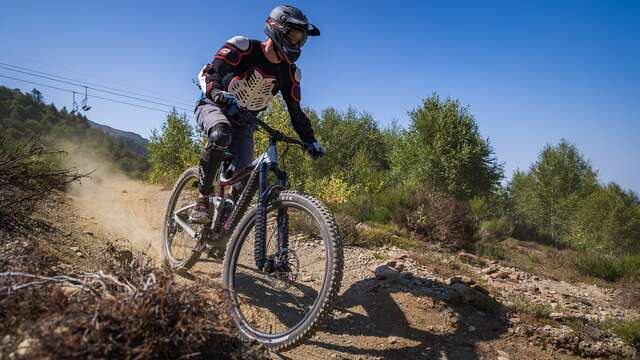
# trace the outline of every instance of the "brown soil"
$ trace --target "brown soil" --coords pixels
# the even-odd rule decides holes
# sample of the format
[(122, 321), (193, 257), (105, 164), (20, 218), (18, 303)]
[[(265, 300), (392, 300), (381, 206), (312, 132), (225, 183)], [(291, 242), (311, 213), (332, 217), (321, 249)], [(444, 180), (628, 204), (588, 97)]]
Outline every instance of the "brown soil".
[[(376, 359), (380, 358), (399, 359), (415, 358), (436, 359), (455, 359), (506, 358), (567, 359), (573, 356), (535, 345), (525, 337), (515, 336), (509, 330), (508, 316), (503, 308), (488, 312), (473, 305), (451, 301), (426, 288), (406, 286), (400, 283), (378, 281), (368, 267), (380, 262), (380, 252), (358, 248), (347, 248), (345, 252), (345, 271), (340, 297), (332, 319), (328, 319), (316, 335), (299, 347), (273, 357), (297, 359), (301, 358), (326, 359)], [(89, 265), (94, 257), (94, 244), (117, 239), (122, 243), (128, 241), (137, 249), (151, 249), (151, 253), (157, 257), (163, 213), (169, 190), (120, 177), (94, 178), (74, 188), (70, 197), (73, 208), (65, 208), (53, 214), (54, 220), (81, 237), (80, 256), (74, 251), (58, 250), (66, 253), (69, 263)], [(204, 258), (185, 279), (196, 277), (217, 278), (221, 272), (220, 263)], [(414, 283), (434, 282), (432, 278), (421, 278), (418, 274)], [(443, 291), (447, 291), (445, 284), (439, 284)]]

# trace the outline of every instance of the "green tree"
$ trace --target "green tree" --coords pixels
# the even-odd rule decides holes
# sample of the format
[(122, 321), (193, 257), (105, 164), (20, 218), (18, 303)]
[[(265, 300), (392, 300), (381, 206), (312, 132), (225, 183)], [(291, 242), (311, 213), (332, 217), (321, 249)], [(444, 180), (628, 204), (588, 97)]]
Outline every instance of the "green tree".
[(415, 182), (428, 184), (438, 191), (452, 195), (459, 199), (468, 199), (478, 195), (487, 194), (494, 190), (503, 177), (503, 165), (498, 163), (488, 139), (483, 138), (480, 134), (476, 123), (468, 108), (460, 106), (459, 101), (450, 99), (441, 101), (438, 95), (435, 94), (424, 100), (420, 108), (410, 112), (411, 126), (401, 134), (401, 139), (392, 153), (393, 170), (395, 177), (405, 182)]
[(511, 184), (515, 210), (518, 217), (541, 232), (557, 241), (563, 241), (567, 233), (569, 223), (578, 209), (581, 200), (596, 190), (598, 186), (596, 173), (575, 146), (563, 138), (558, 145), (546, 145), (540, 153), (536, 162), (532, 164), (528, 172), (520, 171), (515, 171)]
[(571, 245), (603, 255), (625, 255), (631, 253), (640, 253), (640, 207), (636, 193), (622, 190), (619, 185), (612, 183), (605, 187), (600, 187), (580, 202), (580, 206), (570, 223), (567, 238)]
[(198, 160), (199, 150), (199, 143), (195, 136), (193, 128), (189, 123), (185, 115), (179, 115), (174, 111), (168, 115), (159, 132), (153, 129), (148, 146), (149, 158), (149, 181), (153, 183), (172, 183), (187, 168), (196, 164)]

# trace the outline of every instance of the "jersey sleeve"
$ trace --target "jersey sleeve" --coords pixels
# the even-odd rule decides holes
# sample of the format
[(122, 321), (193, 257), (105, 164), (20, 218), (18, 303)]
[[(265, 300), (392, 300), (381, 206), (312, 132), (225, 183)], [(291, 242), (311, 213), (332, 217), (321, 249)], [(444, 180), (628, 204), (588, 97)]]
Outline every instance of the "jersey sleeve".
[(234, 75), (238, 66), (241, 62), (243, 58), (250, 50), (251, 44), (249, 40), (240, 36), (236, 36), (225, 43), (216, 53), (213, 58), (212, 62), (204, 66), (198, 76), (200, 87), (206, 97), (211, 98), (211, 94), (214, 89), (219, 90), (226, 90), (229, 81)]
[(300, 104), (301, 98), (301, 91), (300, 87), (301, 75), (301, 71), (294, 63), (288, 66), (287, 74), (281, 74), (280, 85), (281, 83), (280, 90), (287, 107), (290, 117), (292, 125), (301, 140), (307, 143), (311, 143), (316, 141), (313, 129), (310, 120), (302, 109)]

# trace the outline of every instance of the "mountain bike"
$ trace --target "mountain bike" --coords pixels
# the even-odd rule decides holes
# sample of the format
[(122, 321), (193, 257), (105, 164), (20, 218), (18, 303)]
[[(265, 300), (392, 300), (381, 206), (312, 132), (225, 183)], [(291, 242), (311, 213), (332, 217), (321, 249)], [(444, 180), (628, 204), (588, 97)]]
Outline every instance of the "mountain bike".
[[(342, 278), (343, 264), (343, 250), (338, 228), (332, 214), (318, 199), (303, 193), (287, 189), (287, 174), (280, 166), (277, 143), (304, 147), (309, 145), (280, 133), (246, 111), (243, 116), (250, 119), (257, 130), (266, 132), (269, 140), (266, 152), (257, 157), (247, 168), (236, 172), (232, 168), (233, 155), (226, 153), (216, 176), (217, 180), (210, 198), (210, 223), (206, 225), (189, 224), (188, 218), (197, 198), (198, 168), (190, 168), (181, 175), (176, 183), (167, 206), (162, 243), (163, 258), (174, 270), (185, 271), (194, 266), (202, 254), (226, 247), (223, 264), (222, 282), (230, 300), (230, 312), (243, 337), (259, 342), (274, 350), (286, 350), (299, 344), (314, 333), (322, 320), (331, 312), (337, 296)], [(257, 192), (257, 201), (249, 207)]]

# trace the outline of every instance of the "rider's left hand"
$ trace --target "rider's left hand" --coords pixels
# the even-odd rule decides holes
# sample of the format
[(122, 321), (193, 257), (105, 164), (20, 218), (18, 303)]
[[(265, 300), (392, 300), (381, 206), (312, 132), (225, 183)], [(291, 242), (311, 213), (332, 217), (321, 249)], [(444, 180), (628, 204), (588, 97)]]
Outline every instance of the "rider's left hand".
[(307, 145), (307, 151), (309, 154), (313, 159), (317, 159), (325, 155), (326, 151), (325, 147), (323, 145), (316, 142)]

